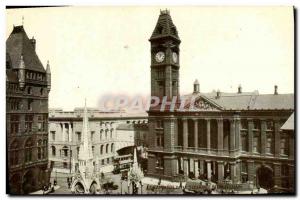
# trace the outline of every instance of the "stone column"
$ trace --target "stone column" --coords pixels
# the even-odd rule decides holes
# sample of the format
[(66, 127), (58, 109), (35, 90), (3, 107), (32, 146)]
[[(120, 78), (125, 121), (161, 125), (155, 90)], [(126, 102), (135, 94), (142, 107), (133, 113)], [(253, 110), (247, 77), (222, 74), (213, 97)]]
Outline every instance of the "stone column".
[(248, 160), (247, 163), (247, 168), (248, 172), (247, 170), (248, 176), (248, 181), (252, 182), (253, 184), (255, 180), (254, 179), (255, 174), (256, 176), (255, 170), (254, 161), (252, 160)]
[(72, 130), (71, 123), (69, 123), (69, 142), (72, 142), (72, 135), (73, 137)]
[(185, 157), (183, 161), (184, 161), (183, 165), (184, 163), (184, 174), (187, 178), (189, 174), (189, 167), (188, 166), (189, 162), (188, 164), (189, 160), (186, 158)]
[(236, 148), (239, 152), (241, 148), (241, 146), (240, 142), (241, 144), (240, 137), (240, 119), (236, 119), (235, 133), (236, 137), (236, 144), (235, 142), (236, 146)]
[(189, 171), (194, 173), (195, 175), (194, 168), (194, 161), (191, 157), (189, 160), (190, 166), (189, 164), (190, 168)]
[(239, 159), (236, 163), (236, 178), (238, 183), (241, 182), (241, 162)]
[(236, 184), (236, 163), (234, 162), (230, 162), (230, 178), (234, 184), (235, 182)]
[(212, 175), (211, 168), (211, 161), (210, 160), (206, 160), (207, 166), (207, 177), (208, 181), (211, 181), (211, 173)]
[(198, 178), (199, 176), (199, 166), (198, 168), (199, 164), (199, 161), (198, 160), (194, 160), (194, 164), (195, 170), (194, 168), (195, 174), (195, 178)]
[(207, 124), (206, 128), (207, 126), (207, 146), (208, 152), (209, 152), (211, 148), (210, 133), (210, 119), (206, 119)]
[(187, 119), (185, 118), (182, 119), (183, 125), (183, 149), (187, 149), (188, 147), (188, 128)]
[(197, 119), (193, 119), (194, 123), (194, 146), (196, 150), (198, 147), (198, 120)]
[(274, 148), (275, 148), (274, 151), (274, 156), (276, 157), (280, 157), (280, 131), (279, 133), (280, 127), (279, 122), (280, 121), (276, 120), (274, 122), (274, 145), (275, 143)]
[(199, 163), (200, 167), (199, 165), (200, 171), (199, 169), (200, 173), (200, 174), (204, 174), (204, 160), (199, 160)]
[(218, 129), (218, 150), (221, 154), (222, 153), (224, 148), (223, 145), (223, 119), (217, 119)]
[(65, 139), (65, 123), (62, 123), (62, 140), (64, 143)]
[(251, 155), (253, 152), (253, 130), (254, 126), (253, 121), (252, 119), (248, 119), (248, 150)]
[(277, 187), (281, 187), (281, 181), (282, 183), (281, 178), (281, 164), (279, 163), (274, 163), (274, 185), (279, 186)]
[(180, 159), (180, 169), (184, 171), (184, 160), (181, 156)]
[(233, 152), (235, 149), (235, 121), (236, 120), (232, 119), (230, 121), (230, 145), (229, 149), (231, 153), (235, 153)]
[(218, 182), (222, 182), (224, 178), (224, 162), (222, 161), (217, 161), (218, 169)]
[(177, 146), (178, 146), (178, 121), (175, 117), (174, 122), (174, 145)]
[(264, 155), (265, 155), (266, 151), (266, 133), (267, 125), (265, 120), (261, 120), (261, 154)]

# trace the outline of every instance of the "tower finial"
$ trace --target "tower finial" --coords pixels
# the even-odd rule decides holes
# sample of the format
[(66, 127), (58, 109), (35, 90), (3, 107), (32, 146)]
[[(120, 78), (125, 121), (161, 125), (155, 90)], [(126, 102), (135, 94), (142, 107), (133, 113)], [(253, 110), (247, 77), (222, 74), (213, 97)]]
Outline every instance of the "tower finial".
[(22, 26), (24, 26), (24, 16), (22, 16)]

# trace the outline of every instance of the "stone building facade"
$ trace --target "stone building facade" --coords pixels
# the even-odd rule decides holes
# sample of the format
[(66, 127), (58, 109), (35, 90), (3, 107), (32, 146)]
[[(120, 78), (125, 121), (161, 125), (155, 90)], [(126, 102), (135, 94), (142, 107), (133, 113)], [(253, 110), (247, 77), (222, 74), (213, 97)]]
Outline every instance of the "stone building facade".
[(51, 76), (49, 62), (45, 70), (35, 51), (36, 43), (35, 38), (29, 39), (25, 31), (23, 26), (15, 26), (12, 32), (6, 42), (6, 116), (7, 172), (7, 193), (12, 194), (26, 194), (40, 189), (49, 182), (48, 153), (47, 149), (48, 145), (48, 100), (51, 84)]
[[(89, 123), (89, 140), (91, 141), (95, 170), (103, 172), (108, 172), (113, 170), (113, 160), (117, 153), (118, 150), (125, 147), (134, 145), (134, 132), (127, 133), (127, 132), (118, 131), (118, 127), (123, 124), (143, 123), (147, 123), (147, 117), (146, 113), (136, 114), (132, 114), (117, 112), (102, 112), (96, 109), (91, 108), (87, 108), (87, 111)], [(75, 108), (74, 111), (64, 111), (61, 109), (50, 109), (49, 116), (49, 159), (53, 168), (53, 172), (72, 173), (78, 169), (78, 158), (81, 142), (82, 144), (82, 122), (83, 108)]]
[(243, 92), (240, 85), (236, 93), (226, 93), (219, 91), (208, 93), (201, 93), (198, 81), (194, 82), (194, 90), (192, 94), (179, 97), (180, 40), (175, 26), (172, 21), (169, 11), (165, 10), (160, 13), (157, 23), (150, 39), (151, 47), (151, 96), (166, 97), (168, 102), (175, 101), (175, 110), (167, 106), (165, 110), (161, 110), (162, 103), (149, 109), (149, 135), (148, 164), (148, 175), (174, 180), (191, 177), (201, 178), (216, 182), (223, 182), (224, 178), (234, 183), (249, 183), (268, 189), (276, 187), (284, 188), (294, 192), (294, 184), (293, 180), (295, 167), (294, 152), (294, 134), (288, 134), (280, 129), (294, 111), (294, 94), (279, 94), (277, 85), (271, 94), (260, 94), (256, 91), (252, 92)]

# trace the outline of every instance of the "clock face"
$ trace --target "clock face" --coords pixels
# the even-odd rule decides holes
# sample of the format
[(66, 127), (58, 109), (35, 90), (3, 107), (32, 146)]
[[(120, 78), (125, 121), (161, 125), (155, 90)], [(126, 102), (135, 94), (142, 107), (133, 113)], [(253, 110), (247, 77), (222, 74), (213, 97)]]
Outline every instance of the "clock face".
[(178, 56), (176, 52), (173, 52), (172, 54), (172, 58), (174, 63), (177, 63), (178, 59)]
[(158, 62), (162, 62), (164, 60), (165, 56), (164, 52), (161, 51), (159, 52), (155, 55), (155, 60)]

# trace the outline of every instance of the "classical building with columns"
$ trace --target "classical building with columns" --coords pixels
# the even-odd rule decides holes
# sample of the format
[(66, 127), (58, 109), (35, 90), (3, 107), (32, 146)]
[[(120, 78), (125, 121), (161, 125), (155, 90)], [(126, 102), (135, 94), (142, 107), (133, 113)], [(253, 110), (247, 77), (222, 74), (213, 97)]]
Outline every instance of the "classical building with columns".
[(190, 178), (199, 178), (218, 183), (226, 179), (234, 183), (250, 183), (268, 189), (276, 187), (289, 189), (289, 191), (294, 191), (294, 185), (293, 181), (295, 164), (294, 159), (294, 134), (284, 132), (281, 128), (294, 111), (294, 94), (279, 94), (277, 85), (270, 94), (261, 94), (257, 91), (251, 92), (243, 92), (240, 85), (235, 93), (227, 93), (219, 91), (208, 93), (201, 93), (198, 81), (194, 82), (194, 90), (192, 94), (179, 97), (180, 41), (176, 27), (172, 21), (169, 11), (165, 10), (160, 12), (158, 20), (150, 39), (151, 47), (151, 96), (159, 97), (161, 101), (174, 102), (174, 111), (167, 104), (162, 111), (163, 103), (149, 108), (149, 126), (148, 175), (173, 180), (180, 180)]
[[(118, 155), (117, 150), (134, 145), (135, 132), (133, 130), (129, 132), (120, 131), (119, 127), (125, 124), (140, 124), (138, 125), (147, 124), (147, 114), (143, 113), (133, 114), (121, 112), (101, 112), (100, 110), (93, 108), (87, 108), (88, 121), (89, 127), (89, 138), (93, 154), (95, 169), (102, 172), (108, 172), (113, 170), (113, 158)], [(80, 149), (80, 145), (83, 141), (82, 128), (83, 112), (83, 108), (76, 108), (72, 111), (64, 111), (61, 109), (50, 109), (49, 112), (49, 160), (53, 168), (53, 172), (68, 173), (73, 173), (77, 170), (79, 165), (78, 158)]]

